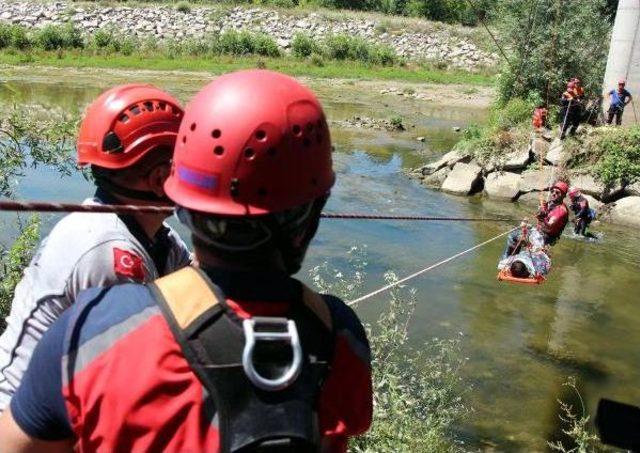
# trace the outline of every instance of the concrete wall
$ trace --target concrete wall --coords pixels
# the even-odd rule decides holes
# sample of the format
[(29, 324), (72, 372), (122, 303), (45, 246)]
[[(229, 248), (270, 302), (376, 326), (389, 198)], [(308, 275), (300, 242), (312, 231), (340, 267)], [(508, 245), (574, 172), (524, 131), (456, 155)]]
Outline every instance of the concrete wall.
[[(627, 83), (626, 88), (634, 98), (634, 102), (625, 109), (623, 120), (623, 124), (634, 124), (640, 116), (640, 0), (620, 0), (618, 7), (612, 34), (606, 71), (603, 86), (603, 92), (607, 93), (612, 89), (617, 88), (618, 79), (626, 79)], [(609, 105), (608, 96), (605, 96), (604, 106), (605, 112)]]

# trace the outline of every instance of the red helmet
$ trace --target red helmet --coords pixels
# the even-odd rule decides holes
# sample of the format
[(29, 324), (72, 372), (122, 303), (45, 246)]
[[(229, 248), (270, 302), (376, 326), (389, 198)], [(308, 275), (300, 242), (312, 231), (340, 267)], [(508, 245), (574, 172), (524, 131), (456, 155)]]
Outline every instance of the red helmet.
[(576, 87), (576, 83), (573, 81), (569, 81), (567, 85), (567, 89), (572, 89)]
[(568, 190), (568, 184), (565, 182), (561, 181), (557, 181), (552, 187), (553, 190), (553, 188), (557, 189), (563, 193), (563, 195), (566, 195)]
[(291, 77), (275, 72), (263, 70), (246, 70), (223, 75), (204, 87), (188, 105), (178, 136), (171, 173), (165, 184), (165, 192), (177, 204), (188, 209), (212, 214), (252, 216), (282, 211), (305, 204), (327, 194), (336, 179), (332, 167), (330, 134), (322, 107), (312, 92)]
[(568, 194), (569, 198), (572, 199), (573, 199), (579, 196), (581, 191), (580, 192), (580, 188), (574, 187), (573, 187), (569, 189)]
[(119, 169), (131, 166), (149, 151), (161, 145), (174, 146), (181, 119), (184, 113), (177, 100), (163, 91), (151, 85), (129, 84), (115, 87), (103, 93), (89, 106), (81, 124), (77, 143), (78, 161), (79, 165), (91, 164), (110, 169)]

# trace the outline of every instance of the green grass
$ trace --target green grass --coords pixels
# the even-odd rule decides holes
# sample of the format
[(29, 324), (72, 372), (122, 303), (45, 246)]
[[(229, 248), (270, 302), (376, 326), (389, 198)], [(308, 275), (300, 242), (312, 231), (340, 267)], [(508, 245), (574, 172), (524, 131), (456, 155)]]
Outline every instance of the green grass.
[(257, 67), (259, 61), (264, 63), (268, 69), (279, 71), (295, 76), (303, 76), (327, 78), (398, 80), (414, 82), (450, 84), (466, 84), (486, 86), (493, 84), (494, 79), (493, 75), (471, 73), (460, 71), (445, 71), (416, 66), (398, 67), (373, 66), (355, 62), (325, 61), (323, 66), (316, 66), (309, 62), (287, 57), (279, 58), (222, 56), (214, 58), (179, 56), (172, 59), (160, 56), (144, 57), (137, 55), (88, 55), (80, 51), (23, 53), (9, 50), (0, 52), (0, 64), (19, 66), (25, 65), (82, 68), (105, 68), (159, 70), (164, 71), (188, 71), (221, 73), (237, 70)]

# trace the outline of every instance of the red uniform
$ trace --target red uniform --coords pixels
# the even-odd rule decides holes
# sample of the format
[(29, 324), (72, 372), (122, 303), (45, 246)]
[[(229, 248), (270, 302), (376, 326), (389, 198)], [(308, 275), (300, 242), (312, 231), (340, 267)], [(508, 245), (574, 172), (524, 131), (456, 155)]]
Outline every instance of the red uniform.
[(555, 241), (559, 238), (568, 222), (569, 216), (569, 212), (567, 207), (564, 203), (556, 204), (546, 202), (541, 211), (540, 220), (546, 227), (545, 238), (545, 243), (551, 243)]

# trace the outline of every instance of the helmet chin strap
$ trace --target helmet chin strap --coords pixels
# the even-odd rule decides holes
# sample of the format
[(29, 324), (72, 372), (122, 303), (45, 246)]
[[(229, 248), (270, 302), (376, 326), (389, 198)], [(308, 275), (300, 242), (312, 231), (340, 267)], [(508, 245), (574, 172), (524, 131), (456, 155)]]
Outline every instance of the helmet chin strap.
[(151, 191), (145, 191), (127, 188), (115, 183), (114, 182), (102, 177), (95, 177), (96, 185), (111, 193), (133, 199), (160, 203), (170, 204), (171, 200), (166, 195), (160, 196)]

